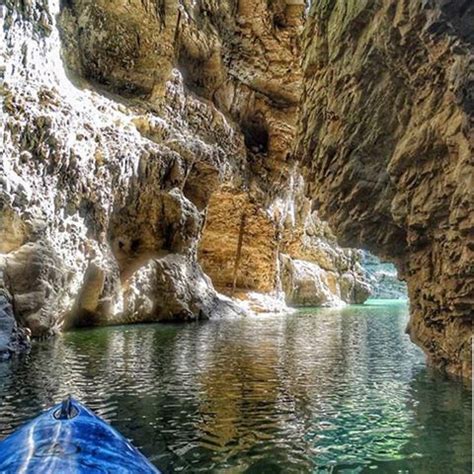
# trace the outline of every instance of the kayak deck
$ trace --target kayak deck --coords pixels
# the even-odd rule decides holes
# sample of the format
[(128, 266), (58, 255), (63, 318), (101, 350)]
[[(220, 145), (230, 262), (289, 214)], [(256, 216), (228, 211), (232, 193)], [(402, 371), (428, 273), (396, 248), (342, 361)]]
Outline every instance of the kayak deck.
[(130, 443), (112, 427), (79, 402), (71, 398), (67, 404), (60, 404), (53, 407), (26, 424), (0, 442), (0, 473), (68, 473), (137, 473), (144, 474), (160, 472)]

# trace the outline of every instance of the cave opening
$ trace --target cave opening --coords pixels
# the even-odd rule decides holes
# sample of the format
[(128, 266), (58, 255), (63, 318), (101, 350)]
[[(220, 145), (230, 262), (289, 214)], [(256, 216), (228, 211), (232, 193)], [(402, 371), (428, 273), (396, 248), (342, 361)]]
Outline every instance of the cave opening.
[(268, 127), (262, 114), (257, 114), (244, 120), (241, 125), (242, 130), (246, 147), (253, 153), (266, 154), (268, 153), (270, 136), (269, 135)]
[[(0, 359), (16, 357), (0, 369), (0, 472), (13, 472), (4, 466), (5, 441), (32, 413), (66, 393), (73, 393), (119, 429), (138, 449), (115, 450), (118, 469), (123, 454), (140, 452), (157, 466), (145, 472), (209, 471), (302, 472), (351, 470), (467, 472), (470, 464), (471, 397), (457, 381), (438, 376), (425, 366), (423, 348), (431, 365), (454, 375), (472, 377), (471, 302), (470, 184), (469, 111), (474, 109), (468, 74), (471, 0), (455, 2), (372, 2), (289, 0), (95, 2), (91, 0), (45, 0), (41, 2), (7, 2), (0, 16), (5, 43), (4, 139), (5, 159), (0, 197)], [(90, 438), (79, 449), (68, 419), (64, 438), (58, 431), (34, 444), (30, 435), (10, 444), (15, 463), (24, 447), (25, 464), (60, 462), (57, 453), (89, 456)], [(355, 247), (369, 248), (397, 263), (397, 268)], [(96, 464), (111, 465), (110, 449)], [(399, 276), (409, 281), (411, 304), (407, 305), (407, 290)], [(313, 9), (304, 26), (305, 10), (312, 2)], [(70, 329), (63, 337), (46, 337)]]
[(282, 12), (278, 12), (273, 15), (273, 24), (274, 28), (279, 29), (283, 29), (287, 27), (287, 20), (285, 14)]

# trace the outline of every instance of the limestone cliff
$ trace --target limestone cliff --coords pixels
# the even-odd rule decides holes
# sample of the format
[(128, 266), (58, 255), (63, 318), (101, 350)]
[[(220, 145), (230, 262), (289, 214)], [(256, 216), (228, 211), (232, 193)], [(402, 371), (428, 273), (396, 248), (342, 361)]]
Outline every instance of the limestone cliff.
[(280, 268), (282, 289), (287, 303), (293, 306), (339, 306), (345, 304), (360, 304), (366, 301), (373, 291), (368, 279), (360, 263), (361, 257), (360, 252), (354, 249), (342, 249), (336, 242), (335, 238), (325, 222), (321, 221), (315, 213), (308, 215), (303, 225), (294, 232), (290, 232), (290, 240), (284, 242), (284, 253), (280, 253)]
[(336, 238), (326, 222), (322, 221), (317, 212), (312, 209), (312, 202), (303, 195), (303, 181), (300, 177), (299, 183), (295, 185), (296, 196), (290, 197), (289, 202), (297, 205), (292, 213), (286, 214), (283, 228), (280, 259), (281, 277), (282, 288), (286, 296), (286, 300), (289, 304), (299, 306), (336, 306), (347, 303), (352, 304), (359, 304), (365, 302), (372, 292), (366, 274), (361, 265), (361, 252), (354, 249), (339, 247)]
[[(64, 2), (44, 1), (26, 2), (10, 0), (2, 10), (2, 135), (3, 141), (0, 240), (2, 283), (9, 291), (17, 319), (38, 337), (72, 325), (104, 324), (133, 320), (207, 317), (222, 303), (224, 311), (242, 312), (221, 298), (196, 264), (196, 250), (207, 200), (223, 179), (241, 180), (248, 167), (244, 138), (233, 122), (212, 104), (189, 91), (175, 63), (175, 42), (178, 5), (166, 7), (165, 11), (152, 9), (146, 2)], [(180, 258), (160, 261), (169, 254)], [(178, 295), (179, 305), (168, 294)], [(65, 71), (61, 53), (68, 67)]]
[(474, 284), (473, 264), (474, 193), (473, 126), (474, 3), (470, 1), (325, 0), (312, 3), (304, 35), (303, 80), (304, 87), (298, 141), (298, 155), (304, 164), (309, 196), (313, 197), (320, 213), (330, 224), (344, 245), (366, 248), (396, 264), (401, 275), (407, 282), (411, 305), (410, 336), (426, 353), (433, 364), (455, 374), (471, 376), (471, 355)]
[[(290, 306), (331, 306), (349, 303), (362, 303), (369, 297), (371, 290), (365, 273), (360, 264), (360, 254), (357, 250), (341, 248), (326, 223), (322, 222), (316, 214), (311, 212), (308, 201), (302, 194), (301, 182), (293, 177), (288, 185), (287, 191), (267, 209), (252, 200), (251, 195), (225, 186), (213, 195), (210, 201), (205, 225), (198, 249), (198, 258), (203, 268), (220, 292), (230, 295), (234, 293), (239, 298), (248, 298), (252, 292), (269, 293), (282, 299)], [(239, 253), (239, 239), (242, 239)]]
[[(299, 260), (294, 243), (307, 233), (300, 225), (286, 222), (294, 212), (296, 196), (290, 183), (298, 175), (291, 153), (301, 88), (300, 49), (304, 4), (301, 0), (250, 1), (124, 0), (7, 0), (1, 8), (1, 130), (3, 149), (0, 176), (0, 286), (5, 290), (1, 313), (12, 346), (22, 334), (12, 317), (38, 337), (71, 327), (127, 322), (206, 318), (214, 315), (243, 314), (243, 308), (215, 291), (215, 287), (227, 294), (236, 276), (239, 290), (281, 295), (281, 252)], [(241, 266), (234, 263), (242, 210), (248, 213)], [(352, 301), (357, 268), (344, 264), (353, 281), (344, 295), (334, 283), (325, 285), (341, 300)], [(291, 291), (309, 280), (320, 282), (310, 271), (301, 281), (291, 276)], [(326, 250), (340, 255), (347, 253), (331, 241)], [(292, 239), (292, 249), (282, 247)], [(299, 303), (294, 295), (288, 301)]]

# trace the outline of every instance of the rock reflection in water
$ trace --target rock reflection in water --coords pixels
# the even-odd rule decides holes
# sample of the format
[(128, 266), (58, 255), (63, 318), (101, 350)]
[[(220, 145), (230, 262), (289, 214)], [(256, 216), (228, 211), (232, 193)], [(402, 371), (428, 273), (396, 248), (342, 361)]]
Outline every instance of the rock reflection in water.
[(293, 316), (263, 316), (256, 318), (220, 320), (181, 326), (159, 325), (108, 328), (74, 332), (37, 345), (26, 359), (0, 365), (0, 437), (12, 431), (20, 422), (34, 415), (41, 409), (71, 393), (89, 405), (135, 443), (165, 472), (327, 472), (335, 467), (356, 472), (377, 468), (382, 472), (441, 472), (469, 472), (471, 423), (470, 393), (461, 385), (432, 374), (425, 369), (422, 355), (404, 334), (407, 315), (406, 305), (392, 304), (303, 311)]

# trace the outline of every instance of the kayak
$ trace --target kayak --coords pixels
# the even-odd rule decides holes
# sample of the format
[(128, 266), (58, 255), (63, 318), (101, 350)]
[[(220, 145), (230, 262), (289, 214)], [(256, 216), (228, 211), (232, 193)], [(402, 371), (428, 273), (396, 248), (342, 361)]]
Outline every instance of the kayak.
[(0, 442), (0, 473), (48, 474), (61, 473), (73, 474), (94, 473), (137, 473), (141, 474), (160, 473), (144, 456), (143, 454), (107, 423), (75, 399), (70, 398), (51, 408), (26, 424)]

